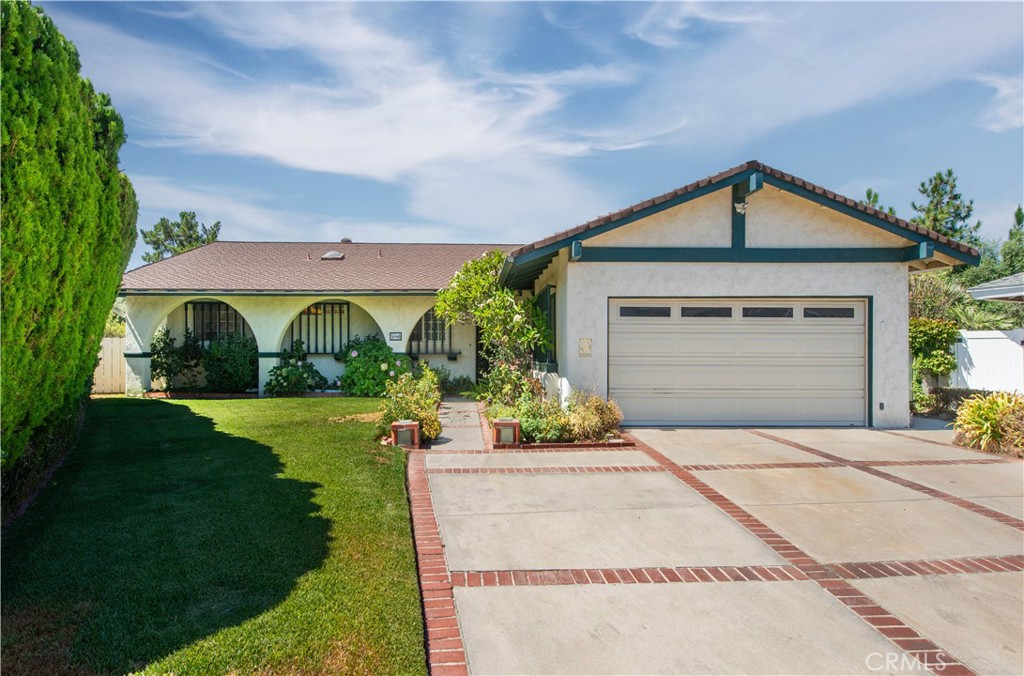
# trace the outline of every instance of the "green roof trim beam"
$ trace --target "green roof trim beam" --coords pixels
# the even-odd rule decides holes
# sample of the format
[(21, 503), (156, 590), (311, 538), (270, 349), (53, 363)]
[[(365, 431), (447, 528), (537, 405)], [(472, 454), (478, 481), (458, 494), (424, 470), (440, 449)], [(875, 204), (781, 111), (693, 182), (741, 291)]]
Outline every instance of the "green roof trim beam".
[(867, 263), (904, 262), (928, 258), (932, 255), (930, 242), (902, 248), (749, 248), (737, 247), (689, 248), (666, 247), (662, 248), (644, 247), (591, 247), (583, 249), (579, 263), (597, 262), (686, 263), (708, 263), (731, 262), (758, 263)]

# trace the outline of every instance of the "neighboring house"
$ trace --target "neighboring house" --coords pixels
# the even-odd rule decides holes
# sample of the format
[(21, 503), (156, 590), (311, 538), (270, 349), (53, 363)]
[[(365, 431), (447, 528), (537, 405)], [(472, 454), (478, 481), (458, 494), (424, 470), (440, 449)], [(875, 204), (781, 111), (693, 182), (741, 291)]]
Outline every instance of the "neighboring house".
[[(909, 425), (907, 273), (978, 261), (977, 250), (756, 162), (751, 162), (526, 246), (502, 248), (510, 253), (502, 278), (508, 286), (535, 295), (554, 332), (553, 348), (536, 358), (549, 388), (564, 398), (572, 387), (616, 398), (629, 424), (813, 424), (900, 427)], [(148, 344), (162, 322), (182, 328), (186, 320), (213, 326), (205, 313), (216, 311), (216, 327), (236, 327), (242, 316), (259, 343), (261, 388), (280, 348), (303, 330), (304, 310), (317, 303), (345, 303), (341, 312), (350, 322), (345, 336), (379, 329), (396, 351), (423, 351), (408, 341), (415, 329), (437, 336), (428, 314), (434, 295), (464, 261), (494, 247), (485, 245), (220, 242), (126, 273), (122, 293), (128, 297), (129, 392), (149, 387)], [(453, 373), (475, 374), (475, 338), (472, 328), (455, 326), (443, 353), (457, 354)], [(314, 317), (338, 316), (321, 307)], [(323, 258), (331, 248), (345, 257)], [(212, 300), (229, 306), (202, 306)]]
[(969, 288), (968, 291), (975, 300), (985, 300), (1011, 302), (1024, 302), (1024, 272), (1001, 278)]

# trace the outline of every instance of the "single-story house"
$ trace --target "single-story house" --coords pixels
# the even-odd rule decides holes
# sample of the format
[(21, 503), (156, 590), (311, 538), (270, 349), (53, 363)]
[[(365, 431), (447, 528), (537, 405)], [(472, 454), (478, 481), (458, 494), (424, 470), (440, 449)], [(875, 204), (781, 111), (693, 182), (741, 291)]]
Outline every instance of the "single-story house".
[(395, 350), (447, 365), (455, 375), (476, 375), (476, 336), (472, 326), (445, 327), (431, 312), (434, 295), (464, 262), (498, 246), (508, 254), (502, 282), (536, 298), (553, 331), (553, 348), (536, 358), (548, 390), (564, 398), (573, 387), (616, 399), (628, 424), (827, 425), (906, 427), (910, 419), (907, 275), (911, 272), (979, 262), (978, 250), (758, 162), (753, 161), (527, 245), (219, 242), (127, 272), (121, 289), (128, 303), (127, 390), (136, 393), (150, 386), (148, 348), (155, 333), (165, 322), (174, 333), (190, 326), (204, 341), (221, 331), (246, 330), (259, 345), (261, 388), (281, 349), (302, 337), (319, 369), (330, 378), (340, 367), (331, 356), (350, 336), (379, 332)]

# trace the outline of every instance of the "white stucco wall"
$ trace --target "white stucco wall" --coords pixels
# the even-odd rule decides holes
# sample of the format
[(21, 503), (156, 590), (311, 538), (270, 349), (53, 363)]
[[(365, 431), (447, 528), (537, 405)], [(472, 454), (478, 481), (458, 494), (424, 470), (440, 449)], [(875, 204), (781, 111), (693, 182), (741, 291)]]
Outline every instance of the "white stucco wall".
[[(746, 247), (751, 248), (775, 248), (782, 247), (803, 248), (826, 247), (898, 247), (911, 245), (910, 241), (874, 226), (766, 184), (762, 189), (748, 196), (748, 206), (746, 212)], [(723, 218), (730, 219), (729, 212), (724, 212)]]
[(597, 246), (653, 246), (676, 247), (728, 247), (731, 243), (731, 190), (726, 188), (654, 214), (646, 218), (602, 234), (587, 240), (586, 245)]
[(453, 378), (464, 376), (476, 381), (476, 330), (474, 325), (466, 324), (454, 324), (452, 328), (452, 351), (455, 356), (454, 360), (450, 359), (448, 354), (428, 354), (420, 356), (420, 360), (435, 368), (442, 366), (448, 370)]

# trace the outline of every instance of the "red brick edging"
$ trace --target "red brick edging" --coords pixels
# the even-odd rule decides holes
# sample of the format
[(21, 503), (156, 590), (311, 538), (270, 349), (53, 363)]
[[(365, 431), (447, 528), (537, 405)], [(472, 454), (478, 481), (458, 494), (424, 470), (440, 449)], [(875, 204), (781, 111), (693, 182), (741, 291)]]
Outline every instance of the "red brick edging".
[(408, 454), (407, 479), (420, 588), (422, 594), (428, 669), (431, 676), (466, 676), (468, 670), (464, 646), (456, 612), (452, 587), (425, 469), (425, 456), (423, 450), (413, 450)]
[(810, 579), (795, 566), (790, 565), (754, 566), (660, 567), (629, 568), (473, 571), (456, 571), (451, 573), (452, 585), (458, 587), (499, 586), (536, 586), (559, 585), (675, 583), (681, 582), (695, 583), (761, 581), (766, 582), (804, 580)]
[[(695, 583), (802, 581), (811, 579), (798, 565), (766, 565), (762, 566), (705, 566), (581, 569), (452, 571), (450, 575), (453, 587), (532, 586), (608, 584)], [(996, 572), (1024, 572), (1024, 555), (998, 556), (951, 559), (823, 564), (841, 579), (866, 579), (903, 576), (925, 576), (955, 574), (980, 574)]]
[(666, 468), (656, 465), (642, 465), (640, 466), (564, 466), (542, 467), (479, 467), (469, 468), (457, 467), (430, 468), (425, 471), (430, 474), (573, 474), (596, 473), (627, 473), (664, 472)]
[(1015, 572), (1024, 571), (1024, 555), (969, 557), (953, 559), (918, 560), (904, 561), (835, 563), (826, 565), (845, 579), (865, 579), (904, 576), (921, 576), (955, 574), (974, 574), (996, 572)]

